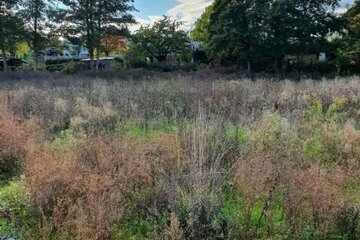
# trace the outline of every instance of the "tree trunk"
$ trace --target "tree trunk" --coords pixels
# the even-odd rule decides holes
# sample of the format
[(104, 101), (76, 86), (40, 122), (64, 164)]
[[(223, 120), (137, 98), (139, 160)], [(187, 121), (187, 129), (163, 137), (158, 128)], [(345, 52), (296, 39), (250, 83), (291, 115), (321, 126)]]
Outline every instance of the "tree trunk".
[(92, 73), (95, 74), (94, 61), (94, 48), (90, 48), (89, 51), (90, 51), (89, 55), (90, 53), (90, 68)]
[(250, 74), (252, 72), (252, 68), (250, 59), (247, 59), (247, 70)]
[(283, 73), (283, 58), (284, 57), (280, 56), (278, 57), (277, 58), (276, 62), (278, 70), (278, 71), (280, 75)]
[(2, 44), (1, 48), (2, 52), (3, 64), (3, 68), (4, 72), (7, 72), (8, 70), (7, 62), (6, 60), (6, 56), (5, 47), (3, 43)]
[[(3, 71), (7, 72), (8, 68), (6, 58), (5, 46), (4, 39), (5, 35), (4, 37), (4, 29), (2, 16), (0, 16), (0, 41), (2, 54), (3, 62)], [(0, 11), (2, 10), (2, 6), (0, 3)], [(5, 14), (5, 13), (6, 12), (2, 13)]]
[[(100, 55), (101, 39), (101, 23), (100, 19), (98, 19), (97, 28), (97, 35), (96, 42), (97, 44), (96, 49), (97, 47), (96, 56), (97, 61), (96, 64), (96, 71), (98, 71), (100, 64)], [(101, 10), (101, 2), (98, 4), (100, 4), (99, 7), (99, 11), (102, 11)], [(98, 18), (102, 17), (100, 12), (98, 14), (99, 14)]]
[(96, 56), (96, 69), (94, 70), (98, 71), (99, 70), (100, 62), (100, 53), (97, 47)]
[(34, 71), (37, 72), (38, 68), (38, 32), (37, 34), (38, 28), (38, 19), (36, 16), (34, 20), (34, 25), (33, 40), (34, 56)]

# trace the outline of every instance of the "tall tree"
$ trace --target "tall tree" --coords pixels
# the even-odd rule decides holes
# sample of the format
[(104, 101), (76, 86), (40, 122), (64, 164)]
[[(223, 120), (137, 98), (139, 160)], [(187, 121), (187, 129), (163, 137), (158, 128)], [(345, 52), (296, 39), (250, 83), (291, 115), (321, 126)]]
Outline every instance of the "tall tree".
[(262, 36), (264, 29), (262, 28), (263, 16), (263, 11), (258, 11), (262, 5), (255, 5), (255, 1), (260, 3), (262, 1), (248, 0), (239, 1), (229, 0), (216, 0), (214, 3), (214, 8), (210, 18), (210, 26), (208, 32), (208, 48), (209, 56), (215, 61), (219, 63), (226, 61), (230, 61), (238, 64), (239, 65), (243, 62), (245, 62), (249, 73), (251, 70), (251, 64), (253, 60), (259, 52), (262, 47)]
[(268, 6), (268, 10), (266, 16), (266, 24), (264, 29), (267, 34), (269, 46), (268, 50), (269, 54), (275, 59), (280, 71), (284, 55), (291, 54), (300, 56), (308, 53), (312, 53), (320, 51), (326, 45), (326, 41), (325, 37), (329, 34), (340, 30), (342, 26), (340, 19), (334, 12), (339, 0), (277, 0)]
[(132, 16), (129, 12), (135, 10), (132, 4), (133, 0), (59, 0), (63, 5), (62, 9), (58, 10), (56, 14), (59, 23), (62, 22), (61, 29), (65, 32), (67, 37), (73, 39), (84, 39), (85, 44), (89, 51), (91, 62), (91, 68), (94, 73), (96, 69), (94, 63), (95, 56), (94, 55), (95, 49), (97, 49), (97, 58), (99, 58), (99, 51), (101, 47), (101, 36), (107, 27), (113, 26), (111, 27), (124, 28), (129, 23), (135, 22)]
[(347, 31), (345, 37), (344, 35), (343, 47), (342, 52), (349, 61), (360, 67), (360, 0), (357, 0), (351, 8), (349, 9), (345, 15), (345, 17), (348, 21)]
[(195, 22), (195, 26), (193, 30), (191, 32), (191, 36), (193, 40), (198, 41), (202, 43), (204, 43), (207, 41), (208, 37), (208, 31), (210, 27), (211, 16), (214, 11), (214, 4), (212, 4), (206, 8), (204, 12), (199, 19)]
[(164, 16), (162, 19), (155, 23), (151, 26), (143, 26), (134, 34), (132, 38), (133, 42), (133, 46), (137, 51), (142, 52), (145, 56), (150, 58), (151, 60), (156, 59), (160, 62), (165, 62), (167, 56), (172, 53), (176, 54), (185, 51), (188, 47), (190, 43), (190, 39), (185, 31), (179, 29), (182, 23), (176, 20), (171, 19), (170, 17)]
[(8, 69), (7, 62), (6, 62), (8, 47), (16, 44), (16, 37), (19, 36), (20, 31), (19, 30), (23, 23), (22, 24), (21, 20), (16, 14), (15, 8), (16, 8), (19, 1), (17, 0), (0, 0), (0, 49), (2, 53), (3, 65), (4, 70), (7, 71)]
[(21, 14), (28, 23), (30, 34), (30, 39), (29, 43), (34, 53), (33, 52), (34, 71), (37, 71), (38, 67), (38, 63), (39, 51), (43, 48), (46, 41), (44, 31), (46, 16), (46, 10), (47, 6), (46, 1), (42, 0), (21, 0)]
[(58, 25), (59, 31), (63, 32), (66, 37), (72, 39), (80, 39), (85, 42), (86, 47), (88, 48), (91, 61), (91, 69), (94, 70), (94, 52), (96, 45), (96, 0), (59, 0), (61, 4), (52, 9), (53, 15), (54, 16), (53, 21)]
[(128, 35), (127, 25), (136, 23), (135, 18), (129, 13), (136, 10), (133, 5), (133, 0), (96, 0), (96, 37), (97, 61), (96, 70), (99, 66), (99, 61), (101, 46), (101, 40), (103, 35), (107, 33), (115, 33), (119, 34), (122, 32), (126, 35)]
[(235, 62), (246, 61), (249, 72), (251, 69), (251, 62), (259, 57), (270, 57), (275, 59), (280, 69), (283, 58), (286, 54), (303, 54), (314, 51), (319, 50), (324, 41), (326, 35), (339, 29), (341, 25), (333, 11), (339, 0), (225, 0), (215, 0), (213, 13), (211, 14), (208, 35), (208, 52), (211, 57), (219, 62), (225, 59)]

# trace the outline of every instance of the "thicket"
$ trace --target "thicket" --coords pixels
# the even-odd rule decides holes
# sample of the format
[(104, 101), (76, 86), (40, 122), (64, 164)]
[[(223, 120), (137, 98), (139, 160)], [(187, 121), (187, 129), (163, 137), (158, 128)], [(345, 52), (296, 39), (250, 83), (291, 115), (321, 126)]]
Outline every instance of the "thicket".
[(45, 79), (32, 82), (15, 80), (1, 83), (0, 103), (0, 162), (16, 169), (11, 175), (1, 171), (2, 181), (0, 188), (0, 233), (22, 239), (278, 239), (360, 239), (360, 160), (360, 129), (360, 79), (356, 77), (331, 81), (319, 81), (307, 80), (302, 82), (236, 79), (232, 80), (201, 80), (201, 76), (173, 76), (167, 79), (152, 77), (146, 81), (84, 78), (65, 77), (53, 80)]

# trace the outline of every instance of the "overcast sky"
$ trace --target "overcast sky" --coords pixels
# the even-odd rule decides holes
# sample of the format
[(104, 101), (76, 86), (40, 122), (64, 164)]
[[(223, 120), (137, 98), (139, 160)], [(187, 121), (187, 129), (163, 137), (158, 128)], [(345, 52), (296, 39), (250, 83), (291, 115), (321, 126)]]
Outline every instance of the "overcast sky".
[[(206, 6), (210, 5), (214, 0), (135, 0), (134, 5), (139, 11), (134, 14), (140, 24), (147, 24), (157, 20), (163, 15), (169, 15), (177, 18), (187, 23), (186, 24), (187, 28), (191, 28), (191, 27), (194, 22), (201, 14), (204, 10)], [(342, 9), (348, 4), (352, 4), (355, 0), (342, 0), (340, 4)], [(136, 28), (135, 26), (132, 28)]]

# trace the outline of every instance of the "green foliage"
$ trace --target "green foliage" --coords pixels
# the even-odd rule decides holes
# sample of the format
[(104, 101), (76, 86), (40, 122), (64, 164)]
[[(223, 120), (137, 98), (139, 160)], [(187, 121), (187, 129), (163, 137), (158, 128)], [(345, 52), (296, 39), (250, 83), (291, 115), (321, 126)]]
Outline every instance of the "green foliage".
[(192, 30), (191, 35), (192, 39), (196, 41), (202, 42), (204, 45), (208, 39), (209, 38), (208, 33), (210, 26), (210, 24), (211, 16), (214, 10), (214, 6), (213, 4), (207, 7), (206, 7), (205, 11), (201, 16), (195, 23), (195, 28)]
[[(24, 20), (20, 17), (17, 11), (15, 10), (20, 1), (16, 0), (0, 0), (0, 7), (1, 11), (0, 16), (0, 44), (1, 58), (7, 58), (10, 54), (15, 56), (16, 50), (16, 46), (17, 42), (22, 41), (26, 35), (25, 26)], [(0, 70), (8, 70), (7, 66), (1, 61)]]
[(185, 50), (179, 53), (177, 57), (178, 62), (183, 64), (187, 64), (191, 63), (192, 59), (192, 50), (190, 49), (185, 49)]
[(122, 70), (125, 69), (126, 65), (125, 67), (125, 63), (126, 63), (124, 58), (119, 57), (115, 57), (114, 60), (112, 67), (112, 69), (116, 70), (114, 71), (118, 70)]
[(247, 132), (245, 128), (240, 128), (235, 125), (231, 122), (230, 122), (226, 124), (226, 133), (228, 138), (232, 141), (240, 145), (242, 145), (246, 142), (247, 136)]
[[(341, 29), (341, 21), (330, 12), (328, 10), (336, 5), (338, 1), (317, 0), (305, 1), (300, 0), (294, 1), (289, 0), (272, 2), (251, 0), (241, 1), (236, 1), (216, 0), (213, 6), (213, 12), (210, 16), (210, 22), (208, 30), (207, 50), (213, 61), (220, 63), (231, 63), (239, 65), (246, 65), (248, 70), (251, 71), (251, 65), (262, 58), (272, 60), (278, 67), (281, 71), (283, 58), (287, 54), (302, 55), (319, 51), (326, 44), (325, 37), (330, 31), (334, 32)], [(202, 21), (206, 22), (207, 15), (205, 14)], [(314, 17), (318, 21), (313, 21)]]
[(343, 38), (339, 40), (340, 42), (340, 46), (338, 49), (338, 54), (339, 56), (337, 60), (339, 74), (346, 75), (353, 73), (360, 73), (360, 1), (355, 1), (354, 5), (349, 9), (345, 15), (347, 22), (347, 28), (346, 26), (347, 31), (343, 34)]
[(317, 61), (309, 65), (305, 65), (304, 67), (298, 67), (299, 69), (307, 73), (313, 74), (314, 77), (317, 74), (323, 77), (326, 76), (330, 77), (336, 75), (337, 68), (335, 62), (321, 61)]
[(66, 74), (75, 74), (80, 72), (85, 69), (85, 63), (80, 62), (76, 62), (73, 61), (63, 64), (63, 67), (62, 72)]
[[(208, 32), (208, 46), (207, 50), (210, 57), (217, 62), (230, 61), (240, 65), (239, 61), (243, 60), (249, 63), (254, 56), (255, 52), (261, 49), (260, 39), (257, 37), (263, 29), (258, 28), (259, 23), (253, 19), (253, 11), (261, 12), (260, 9), (250, 9), (250, 1), (246, 1), (240, 2), (219, 0), (214, 2), (213, 11), (210, 18), (210, 26)], [(247, 70), (251, 71), (250, 63)]]
[(134, 48), (145, 57), (147, 57), (151, 60), (155, 59), (161, 62), (166, 61), (167, 56), (172, 53), (176, 54), (181, 53), (187, 50), (190, 42), (189, 38), (185, 31), (179, 30), (179, 27), (183, 24), (177, 20), (173, 20), (169, 17), (165, 16), (162, 19), (155, 23), (151, 26), (143, 26), (133, 35), (132, 39), (134, 43), (133, 48)]
[(66, 151), (70, 149), (73, 144), (75, 140), (73, 135), (73, 131), (71, 130), (65, 130), (58, 133), (53, 142), (53, 147), (58, 151)]
[(25, 189), (21, 181), (14, 181), (16, 182), (11, 182), (7, 185), (3, 186), (0, 186), (0, 233), (6, 235), (15, 237), (19, 237), (21, 239), (31, 239), (37, 235), (35, 231), (36, 227), (36, 221), (32, 212), (29, 206), (26, 201), (26, 194)]
[[(103, 1), (99, 0), (87, 2), (79, 0), (59, 0), (61, 4), (54, 7), (51, 11), (52, 15), (51, 17), (55, 24), (53, 24), (64, 32), (66, 38), (74, 42), (80, 42), (85, 44), (89, 50), (90, 58), (94, 60), (95, 49), (101, 49), (101, 38), (102, 34), (110, 29), (108, 28), (115, 29), (116, 31), (127, 32), (126, 24), (135, 23), (133, 16), (129, 13), (136, 10), (132, 4), (133, 1), (129, 0), (111, 0)], [(96, 54), (100, 55), (99, 50)], [(93, 69), (94, 65), (90, 67)]]
[(111, 239), (116, 240), (128, 240), (126, 239), (133, 240), (143, 240), (148, 239), (149, 232), (151, 232), (151, 224), (149, 221), (137, 219), (131, 219), (128, 223), (124, 224), (120, 224), (118, 225), (116, 230)]

